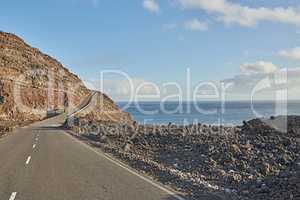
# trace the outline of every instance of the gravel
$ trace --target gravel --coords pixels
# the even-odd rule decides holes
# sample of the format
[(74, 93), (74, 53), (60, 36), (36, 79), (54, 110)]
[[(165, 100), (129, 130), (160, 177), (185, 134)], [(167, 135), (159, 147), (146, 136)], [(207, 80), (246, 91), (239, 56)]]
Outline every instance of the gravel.
[(232, 127), (213, 126), (202, 124), (197, 124), (185, 126), (179, 126), (170, 124), (162, 126), (140, 125), (136, 123), (132, 126), (102, 122), (88, 121), (84, 119), (78, 119), (72, 128), (73, 132), (77, 133), (77, 136), (86, 140), (90, 143), (99, 147), (135, 168), (145, 173), (183, 193), (191, 199), (200, 199), (205, 195), (219, 199), (300, 199), (300, 117), (295, 116), (281, 117), (269, 119), (256, 119), (244, 122), (242, 126)]

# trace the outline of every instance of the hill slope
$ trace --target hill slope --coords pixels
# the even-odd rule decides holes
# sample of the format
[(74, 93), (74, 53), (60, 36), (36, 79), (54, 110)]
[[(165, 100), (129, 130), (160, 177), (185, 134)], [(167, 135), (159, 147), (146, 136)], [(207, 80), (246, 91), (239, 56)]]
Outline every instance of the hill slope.
[[(20, 38), (10, 33), (0, 32), (0, 121), (26, 121), (39, 120), (46, 117), (48, 111), (57, 109), (69, 111), (73, 110), (92, 93), (86, 88), (81, 80), (67, 69), (63, 65), (53, 58), (32, 47), (27, 44)], [(103, 94), (98, 92), (99, 97), (103, 100), (105, 107), (109, 109), (115, 115), (114, 119), (129, 121), (131, 120), (130, 116), (119, 109), (110, 98)], [(91, 113), (84, 113), (94, 116), (98, 120), (111, 121), (110, 117), (100, 116), (94, 112), (101, 112), (104, 107), (97, 104)]]

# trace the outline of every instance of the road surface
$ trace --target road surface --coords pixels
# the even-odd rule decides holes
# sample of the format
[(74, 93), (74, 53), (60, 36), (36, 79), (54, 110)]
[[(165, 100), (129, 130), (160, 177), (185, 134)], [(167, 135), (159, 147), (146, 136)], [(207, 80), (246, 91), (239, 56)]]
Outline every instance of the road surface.
[(63, 131), (59, 127), (64, 120), (64, 116), (62, 115), (16, 130), (14, 133), (0, 139), (0, 199), (3, 200), (105, 200), (173, 200), (180, 199), (178, 196), (174, 196), (172, 192), (124, 167), (113, 161), (108, 159), (101, 152), (90, 147), (80, 142)]

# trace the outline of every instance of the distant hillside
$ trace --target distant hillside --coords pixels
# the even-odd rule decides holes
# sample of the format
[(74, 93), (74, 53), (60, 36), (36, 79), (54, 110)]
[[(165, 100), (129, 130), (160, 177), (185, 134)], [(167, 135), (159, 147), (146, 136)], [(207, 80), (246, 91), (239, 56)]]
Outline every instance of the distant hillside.
[[(0, 121), (18, 121), (39, 120), (47, 116), (47, 111), (57, 109), (70, 111), (76, 107), (90, 95), (91, 91), (85, 87), (81, 80), (67, 69), (63, 65), (53, 58), (28, 45), (21, 39), (15, 35), (8, 33), (0, 32)], [(98, 94), (106, 108), (105, 110), (113, 111), (114, 119), (127, 121), (131, 119), (129, 115), (120, 111), (111, 99), (105, 95), (99, 92)], [(102, 112), (103, 108), (101, 105), (93, 105), (96, 106), (90, 113), (84, 113), (87, 115), (100, 118), (95, 120), (111, 121), (111, 117), (100, 115), (95, 113)]]

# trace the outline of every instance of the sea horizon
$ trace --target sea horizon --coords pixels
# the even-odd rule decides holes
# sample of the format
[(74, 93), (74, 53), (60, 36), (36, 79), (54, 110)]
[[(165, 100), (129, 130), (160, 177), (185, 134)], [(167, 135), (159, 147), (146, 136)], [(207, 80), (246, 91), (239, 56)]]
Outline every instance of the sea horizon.
[[(182, 101), (170, 100), (166, 101), (156, 100), (155, 101), (151, 100), (133, 101), (123, 100), (117, 100), (115, 101), (117, 104), (122, 103), (143, 103), (164, 102), (168, 103), (183, 102), (192, 102), (190, 103), (197, 102), (226, 102), (251, 102), (251, 100), (224, 100), (226, 101), (220, 100), (199, 100), (195, 101), (183, 100)], [(300, 99), (284, 100), (280, 100), (266, 99), (264, 100), (253, 100), (252, 102), (286, 102), (299, 102), (300, 104)]]
[(167, 124), (171, 123), (178, 124), (191, 124), (198, 123), (211, 124), (228, 125), (232, 126), (236, 125), (240, 125), (245, 121), (258, 118), (270, 118), (271, 116), (292, 115), (300, 115), (300, 101), (291, 100), (287, 102), (282, 101), (272, 101), (229, 101), (225, 102), (217, 101), (200, 101), (194, 102), (184, 101), (180, 102), (172, 101), (165, 102), (157, 101), (124, 102), (117, 102), (117, 104), (123, 111), (127, 112), (132, 116), (134, 120), (142, 124)]

